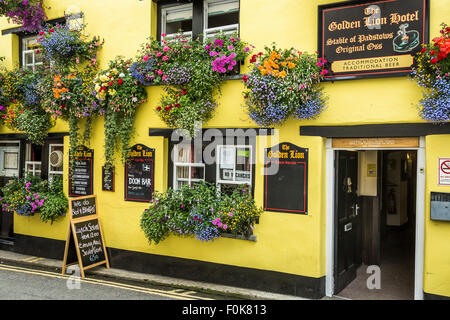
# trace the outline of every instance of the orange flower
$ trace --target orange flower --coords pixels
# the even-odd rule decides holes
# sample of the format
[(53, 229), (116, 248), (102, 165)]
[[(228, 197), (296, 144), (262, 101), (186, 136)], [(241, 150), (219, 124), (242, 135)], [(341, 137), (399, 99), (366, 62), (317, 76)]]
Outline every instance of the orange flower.
[(294, 63), (289, 62), (288, 67), (291, 69), (295, 67), (297, 65)]

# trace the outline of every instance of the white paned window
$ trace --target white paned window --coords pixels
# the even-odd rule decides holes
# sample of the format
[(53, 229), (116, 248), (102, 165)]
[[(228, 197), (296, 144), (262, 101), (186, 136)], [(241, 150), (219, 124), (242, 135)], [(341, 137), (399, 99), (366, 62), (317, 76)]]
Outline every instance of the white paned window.
[(185, 185), (193, 186), (195, 182), (205, 181), (205, 165), (201, 161), (201, 151), (199, 154), (195, 154), (193, 145), (188, 144), (188, 145), (179, 144), (174, 146), (173, 154), (174, 170), (174, 182), (173, 184), (175, 191)]
[(163, 8), (161, 11), (161, 33), (166, 35), (165, 40), (169, 41), (174, 40), (177, 34), (181, 31), (184, 36), (188, 38), (192, 37), (192, 21), (193, 13), (192, 4), (185, 5), (181, 5), (168, 8)]
[(19, 169), (20, 149), (19, 151), (20, 146), (20, 142), (10, 142), (2, 141), (0, 144), (0, 176), (7, 177), (19, 177)]
[(204, 0), (204, 40), (214, 38), (217, 34), (222, 33), (229, 35), (233, 34), (235, 32), (239, 32), (239, 0)]
[(37, 66), (42, 65), (43, 61), (42, 55), (37, 48), (37, 40), (38, 36), (33, 36), (31, 37), (22, 38), (22, 67), (25, 69), (30, 69), (35, 70)]
[(252, 156), (252, 146), (248, 145), (240, 145), (236, 146), (230, 145), (218, 145), (216, 151), (217, 162), (216, 171), (216, 183), (220, 190), (220, 188), (225, 185), (233, 185), (235, 186), (245, 184), (251, 186), (252, 184), (252, 166), (251, 162)]
[(42, 156), (41, 147), (34, 145), (30, 143), (27, 143), (25, 147), (25, 166), (24, 170), (26, 174), (36, 176), (41, 176), (42, 164), (41, 160)]

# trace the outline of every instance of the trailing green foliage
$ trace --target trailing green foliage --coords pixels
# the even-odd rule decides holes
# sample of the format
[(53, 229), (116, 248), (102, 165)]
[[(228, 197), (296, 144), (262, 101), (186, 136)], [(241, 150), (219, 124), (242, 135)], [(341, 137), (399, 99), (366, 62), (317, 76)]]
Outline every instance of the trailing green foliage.
[(162, 41), (151, 39), (142, 48), (135, 63), (131, 67), (132, 75), (143, 85), (158, 84), (165, 85), (164, 89), (165, 93), (161, 99), (161, 103), (156, 110), (161, 119), (170, 127), (186, 129), (193, 137), (196, 123), (204, 123), (211, 119), (217, 106), (216, 97), (224, 80), (226, 75), (239, 73), (239, 66), (249, 54), (250, 48), (236, 35), (228, 36), (221, 34), (216, 38), (205, 44), (198, 39), (194, 40), (188, 39), (180, 34), (175, 37), (174, 41), (168, 41), (163, 37)]
[(68, 207), (68, 201), (63, 192), (63, 188), (62, 177), (54, 177), (52, 181), (44, 180), (36, 176), (28, 175), (24, 178), (11, 179), (1, 190), (3, 195), (1, 199), (2, 211), (14, 211), (18, 214), (24, 216), (31, 216), (40, 211), (40, 220), (44, 222), (50, 221), (52, 223), (60, 217), (65, 215)]
[(150, 243), (158, 244), (171, 234), (179, 236), (192, 236), (199, 240), (206, 241), (211, 241), (219, 237), (223, 232), (249, 237), (253, 232), (253, 227), (263, 210), (257, 207), (247, 187), (243, 186), (236, 189), (229, 193), (219, 192), (214, 185), (206, 182), (196, 183), (193, 187), (186, 185), (178, 190), (169, 189), (163, 193), (155, 193), (152, 205), (142, 214), (140, 225)]

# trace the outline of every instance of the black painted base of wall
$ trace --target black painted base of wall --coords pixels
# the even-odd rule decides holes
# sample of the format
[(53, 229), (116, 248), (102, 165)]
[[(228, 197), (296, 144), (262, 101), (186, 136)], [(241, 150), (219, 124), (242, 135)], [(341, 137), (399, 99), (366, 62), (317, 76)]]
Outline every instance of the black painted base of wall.
[(450, 297), (438, 295), (428, 293), (424, 292), (424, 300), (450, 300)]
[[(314, 278), (279, 272), (242, 267), (167, 256), (157, 255), (112, 248), (107, 248), (110, 263), (111, 267), (135, 272), (155, 274), (189, 280), (206, 282), (251, 289), (291, 295), (314, 299), (319, 299), (325, 295), (325, 277)], [(51, 239), (18, 234), (14, 235), (14, 245), (7, 248), (0, 245), (0, 249), (28, 255), (52, 259), (63, 260), (65, 241)]]
[(11, 251), (22, 254), (45, 258), (52, 259), (62, 260), (64, 255), (65, 245), (65, 241), (46, 238), (40, 237), (31, 236), (19, 234), (14, 234), (14, 243), (13, 247)]
[(116, 268), (124, 269), (137, 272), (156, 274), (196, 281), (200, 281), (271, 292), (298, 296), (315, 299), (323, 297), (325, 293), (325, 277), (317, 278), (307, 277), (279, 272), (255, 269), (188, 259), (142, 253), (110, 248), (111, 256), (110, 261), (112, 266)]

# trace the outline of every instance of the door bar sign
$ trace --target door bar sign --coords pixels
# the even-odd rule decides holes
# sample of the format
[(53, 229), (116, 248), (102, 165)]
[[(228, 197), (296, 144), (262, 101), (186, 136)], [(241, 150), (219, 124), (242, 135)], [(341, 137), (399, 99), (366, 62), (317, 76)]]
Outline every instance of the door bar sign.
[(438, 165), (438, 185), (450, 186), (450, 158), (439, 158)]

